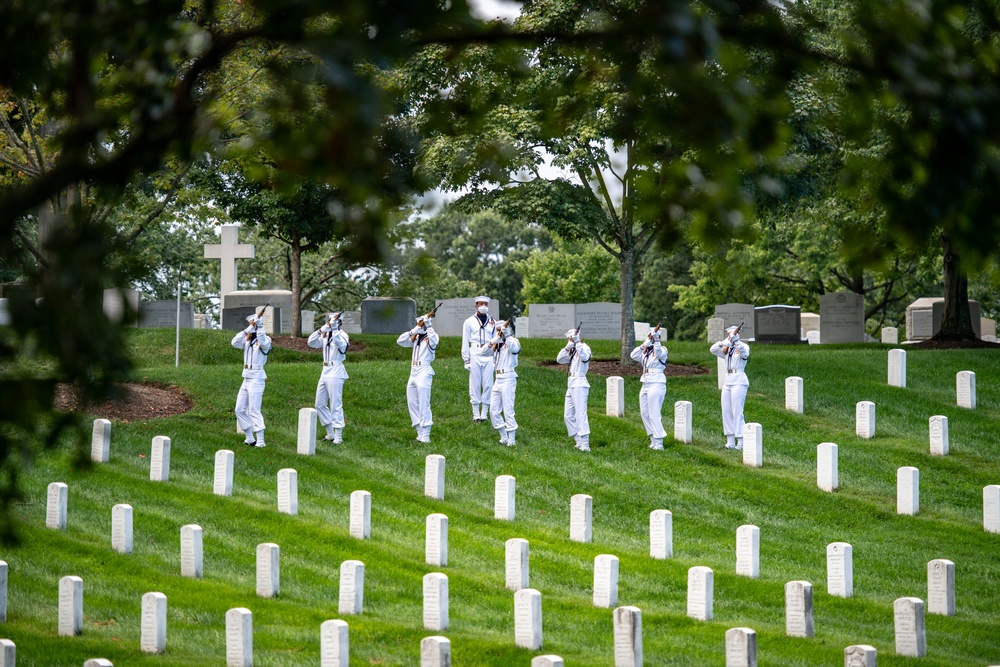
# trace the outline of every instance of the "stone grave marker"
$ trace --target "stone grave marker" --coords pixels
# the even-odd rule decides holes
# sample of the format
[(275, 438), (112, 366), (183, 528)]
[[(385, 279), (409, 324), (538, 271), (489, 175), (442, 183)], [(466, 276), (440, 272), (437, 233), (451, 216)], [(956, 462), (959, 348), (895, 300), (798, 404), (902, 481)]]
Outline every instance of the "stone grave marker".
[(687, 604), (687, 615), (696, 620), (707, 621), (712, 620), (713, 614), (714, 573), (711, 568), (703, 566), (696, 566), (688, 569)]
[(280, 550), (279, 545), (272, 543), (257, 544), (256, 553), (256, 593), (258, 597), (267, 598), (273, 598), (278, 596), (280, 591)]
[(917, 299), (907, 306), (905, 313), (906, 339), (912, 341), (920, 341), (929, 339), (934, 335), (933, 320), (933, 304), (936, 298), (932, 297), (923, 297)]
[(0, 667), (16, 667), (16, 645), (11, 639), (0, 639)]
[(242, 258), (254, 259), (254, 246), (250, 244), (239, 244), (238, 239), (239, 225), (222, 225), (220, 244), (205, 244), (204, 249), (204, 257), (208, 259), (221, 259), (220, 294), (224, 295), (234, 291), (238, 283), (237, 276), (237, 265), (236, 260)]
[(532, 659), (531, 667), (565, 667), (564, 661), (560, 656), (554, 655), (546, 655), (542, 656), (537, 656)]
[(445, 468), (445, 457), (437, 454), (429, 454), (425, 460), (425, 474), (424, 495), (430, 498), (440, 500), (444, 500)]
[[(221, 311), (220, 318), (220, 325), (223, 330), (234, 331), (241, 331), (247, 328), (248, 324), (245, 318), (257, 312), (258, 307), (253, 305), (244, 307), (231, 307)], [(264, 328), (269, 334), (273, 333), (267, 329), (273, 329), (273, 326), (269, 325)], [(272, 319), (265, 316), (267, 322)]]
[(168, 481), (169, 477), (171, 439), (166, 436), (156, 436), (152, 438), (150, 464), (150, 481)]
[(300, 310), (300, 335), (308, 337), (312, 332), (318, 328), (315, 326), (316, 322), (316, 312), (312, 310)]
[(869, 645), (854, 645), (845, 648), (844, 655), (844, 667), (877, 667), (877, 652), (875, 648)]
[(447, 566), (448, 556), (448, 516), (438, 513), (434, 513), (427, 516), (426, 520), (425, 557), (426, 564), (441, 567)]
[(786, 635), (792, 637), (804, 637), (809, 638), (814, 636), (813, 591), (811, 583), (804, 581), (789, 581), (785, 586)]
[(801, 343), (801, 327), (800, 320), (801, 308), (797, 306), (781, 305), (760, 306), (754, 309), (754, 338), (755, 342), (792, 343)]
[[(716, 318), (720, 318), (724, 320), (724, 325), (723, 330), (731, 326), (739, 326), (742, 322), (744, 325), (741, 331), (741, 337), (745, 340), (753, 340), (756, 338), (755, 317), (755, 310), (753, 305), (736, 303), (729, 303), (715, 306), (714, 314)], [(722, 339), (723, 336), (711, 342), (716, 342)]]
[(928, 562), (927, 567), (927, 602), (926, 609), (927, 613), (946, 616), (954, 616), (956, 612), (955, 593), (955, 563), (946, 559), (935, 559)]
[(9, 326), (11, 322), (9, 307), (10, 298), (0, 298), (0, 326)]
[(760, 532), (759, 527), (752, 525), (743, 525), (736, 530), (736, 574), (758, 579), (760, 570), (759, 557)]
[[(475, 314), (475, 299), (477, 295), (472, 295), (467, 297), (444, 299), (434, 299), (435, 305), (441, 304), (435, 315), (434, 322), (434, 328), (440, 336), (450, 336), (461, 337), (465, 320)], [(499, 299), (489, 299), (489, 314), (499, 320), (500, 306)]]
[(68, 487), (65, 483), (59, 482), (53, 482), (48, 485), (46, 509), (46, 527), (52, 529), (65, 530), (67, 519), (68, 495)]
[(263, 315), (265, 331), (270, 335), (278, 334), (291, 335), (292, 292), (288, 290), (243, 290), (229, 293), (222, 296), (221, 312), (223, 329), (243, 330), (247, 327), (246, 314), (242, 315), (242, 319), (237, 320), (231, 313), (237, 312), (241, 314), (250, 307), (253, 313), (259, 312), (260, 308), (266, 306)]
[(821, 328), (821, 315), (814, 313), (808, 312), (800, 314), (801, 337), (805, 338), (809, 332), (814, 331), (820, 332)]
[(853, 578), (852, 545), (842, 542), (834, 542), (827, 545), (827, 577), (828, 595), (846, 598), (853, 598)]
[(530, 318), (525, 316), (520, 316), (515, 320), (514, 331), (519, 340), (533, 337), (530, 325)]
[(137, 290), (126, 288), (121, 289), (115, 288), (108, 288), (103, 291), (103, 312), (111, 322), (122, 324), (131, 327), (136, 327), (136, 317), (139, 312), (139, 306), (141, 295)]
[(956, 374), (956, 397), (958, 407), (972, 409), (976, 409), (976, 374), (971, 371), (961, 371)]
[(371, 534), (371, 526), (370, 522), (371, 510), (371, 496), (370, 492), (363, 490), (357, 490), (351, 493), (350, 500), (350, 511), (349, 528), (350, 536), (357, 539), (369, 539)]
[(906, 515), (916, 515), (919, 510), (919, 470), (915, 467), (905, 466), (897, 469), (897, 514)]
[[(648, 322), (643, 322), (633, 321), (633, 340), (638, 341), (642, 340), (649, 334), (650, 330), (653, 326)], [(667, 336), (667, 330), (666, 326), (661, 326), (662, 341), (665, 341)]]
[(929, 427), (930, 455), (944, 456), (949, 454), (949, 441), (948, 420), (947, 416), (937, 415), (929, 418)]
[(680, 442), (690, 444), (692, 441), (692, 427), (693, 423), (692, 412), (692, 402), (681, 400), (674, 403), (674, 439)]
[(181, 576), (195, 578), (203, 578), (203, 532), (201, 527), (195, 524), (190, 524), (181, 527), (180, 534), (181, 547), (180, 551), (181, 561)]
[(279, 470), (277, 477), (277, 506), (279, 512), (291, 515), (297, 515), (298, 511), (297, 498), (297, 471), (289, 468)]
[(990, 318), (980, 317), (980, 338), (984, 340), (986, 336), (993, 336), (995, 339), (996, 333), (996, 321)]
[[(156, 300), (145, 302), (140, 302), (139, 309), (138, 328), (165, 328), (176, 329), (178, 320), (178, 305), (177, 300)], [(194, 305), (189, 302), (180, 302), (180, 328), (189, 329), (194, 328)]]
[(513, 521), (515, 517), (515, 503), (516, 481), (514, 477), (510, 475), (500, 475), (495, 479), (494, 510), (494, 515), (495, 519), (507, 521)]
[(717, 369), (717, 378), (718, 388), (721, 392), (724, 387), (727, 374), (727, 362), (725, 358), (720, 357), (716, 357)]
[(203, 330), (211, 328), (209, 325), (209, 320), (208, 315), (201, 313), (195, 313), (193, 320), (193, 328)]
[(870, 439), (874, 438), (876, 427), (876, 407), (874, 402), (870, 401), (861, 401), (856, 404), (856, 435), (863, 439)]
[(820, 323), (821, 339), (823, 343), (859, 343), (864, 342), (865, 327), (865, 311), (864, 296), (853, 292), (835, 292), (825, 294), (820, 297)]
[(743, 430), (743, 438), (744, 446), (742, 454), (744, 465), (757, 468), (762, 467), (762, 426), (758, 423), (745, 423)]
[(307, 407), (305, 408), (300, 408), (298, 414), (297, 445), (296, 449), (298, 454), (302, 455), (311, 456), (315, 455), (316, 451), (317, 419), (318, 414), (315, 408)]
[(362, 613), (363, 607), (364, 579), (364, 563), (357, 560), (345, 560), (340, 566), (340, 576), (338, 613), (343, 614), (358, 615)]
[(893, 349), (888, 351), (888, 385), (904, 388), (906, 387), (906, 351), (901, 349)]
[(127, 504), (115, 504), (112, 509), (112, 531), (111, 540), (113, 550), (125, 554), (131, 554), (133, 547), (133, 508)]
[(816, 345), (822, 343), (821, 336), (821, 332), (818, 330), (812, 330), (807, 332), (804, 336), (808, 344), (812, 345)]
[(922, 657), (926, 655), (926, 634), (924, 610), (924, 602), (917, 597), (901, 597), (894, 601), (895, 648), (898, 655), (913, 657)]
[(891, 344), (895, 345), (899, 344), (898, 328), (894, 327), (883, 327), (880, 332), (881, 336), (881, 343), (886, 344)]
[(410, 329), (415, 325), (416, 313), (416, 302), (412, 299), (407, 298), (403, 299), (371, 297), (366, 297), (361, 304), (361, 328), (363, 333), (384, 333), (397, 334)]
[(91, 454), (91, 460), (95, 462), (108, 462), (110, 451), (111, 422), (106, 419), (95, 419), (93, 423)]
[(633, 605), (615, 608), (613, 621), (614, 633), (614, 643), (615, 667), (643, 667), (643, 652), (641, 610)]
[(514, 593), (515, 646), (537, 651), (542, 645), (542, 621), (541, 594), (537, 589), (520, 589)]
[(821, 443), (817, 448), (817, 486), (822, 490), (831, 492), (837, 489), (839, 485), (838, 462), (838, 444), (829, 443)]
[(162, 592), (150, 592), (143, 595), (141, 600), (140, 649), (142, 653), (153, 654), (159, 654), (164, 652), (166, 648), (167, 598)]
[(707, 320), (707, 342), (713, 344), (721, 340), (725, 337), (725, 319), (718, 317), (714, 317)]
[(432, 636), (421, 639), (420, 652), (420, 667), (451, 667), (451, 644), (448, 638), (441, 636)]
[(215, 495), (226, 496), (232, 496), (233, 490), (233, 479), (234, 453), (230, 450), (220, 450), (216, 452), (215, 461), (213, 491)]
[(7, 610), (8, 570), (8, 564), (4, 561), (0, 560), (0, 622), (6, 622)]
[(725, 638), (726, 654), (726, 667), (757, 667), (757, 644), (755, 631), (749, 628), (739, 627), (727, 630)]
[[(579, 322), (583, 323), (582, 329), (587, 339), (594, 340), (620, 340), (622, 331), (621, 304), (606, 302), (595, 302), (575, 305), (573, 320), (569, 326), (563, 328), (556, 337), (561, 338), (567, 329), (571, 327), (576, 327)], [(533, 308), (530, 315), (536, 314)]]
[(983, 488), (983, 523), (985, 532), (994, 533), (1000, 533), (1000, 485), (989, 485)]
[(423, 578), (423, 627), (428, 630), (445, 631), (449, 629), (449, 604), (448, 577), (442, 573), (428, 573)]
[(588, 543), (592, 542), (592, 505), (593, 501), (591, 496), (584, 494), (577, 494), (571, 497), (570, 520), (570, 540), (575, 542)]
[(89, 659), (84, 662), (83, 667), (113, 667), (113, 663), (109, 660), (104, 658), (92, 658), (94, 659)]
[(672, 557), (672, 513), (664, 509), (658, 509), (650, 512), (650, 556), (655, 559), (667, 559)]
[(338, 619), (324, 621), (320, 628), (320, 667), (349, 667), (349, 630), (347, 622)]
[(596, 557), (594, 563), (593, 606), (600, 608), (613, 608), (617, 603), (618, 597), (619, 559), (615, 556), (607, 554), (601, 554)]
[(619, 376), (609, 376), (606, 380), (606, 416), (624, 417), (624, 378)]
[[(534, 338), (562, 338), (564, 333), (571, 328), (575, 328), (579, 322), (576, 318), (576, 306), (572, 304), (530, 304), (529, 315), (531, 319), (531, 333)], [(593, 338), (588, 329), (587, 338)]]
[(361, 318), (361, 310), (355, 311), (344, 311), (341, 315), (341, 330), (350, 335), (362, 333)]
[(516, 591), (528, 588), (529, 584), (529, 544), (527, 540), (522, 538), (510, 538), (505, 543), (505, 585), (508, 590)]
[(239, 607), (228, 610), (226, 614), (226, 667), (253, 667), (253, 636), (252, 613), (248, 608)]
[(83, 627), (83, 579), (77, 576), (64, 576), (59, 581), (58, 632), (58, 636), (75, 636), (81, 634)]
[(804, 387), (803, 378), (796, 376), (792, 376), (785, 379), (785, 409), (791, 411), (802, 414), (804, 410)]

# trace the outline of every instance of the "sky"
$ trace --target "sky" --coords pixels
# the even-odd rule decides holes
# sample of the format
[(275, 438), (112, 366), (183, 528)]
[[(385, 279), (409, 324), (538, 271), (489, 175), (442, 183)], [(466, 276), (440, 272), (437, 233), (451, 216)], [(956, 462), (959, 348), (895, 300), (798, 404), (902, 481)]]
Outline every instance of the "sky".
[(486, 21), (501, 18), (507, 21), (511, 21), (517, 17), (520, 11), (521, 3), (508, 0), (467, 0), (472, 16), (480, 20)]

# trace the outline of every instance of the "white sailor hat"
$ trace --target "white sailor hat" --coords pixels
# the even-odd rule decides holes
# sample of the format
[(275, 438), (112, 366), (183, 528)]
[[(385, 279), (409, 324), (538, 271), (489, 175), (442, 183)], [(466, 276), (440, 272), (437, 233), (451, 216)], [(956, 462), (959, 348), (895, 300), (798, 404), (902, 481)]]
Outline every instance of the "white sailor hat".
[(727, 334), (730, 334), (736, 331), (739, 327), (735, 325), (728, 327), (725, 330)]
[(489, 305), (490, 299), (488, 296), (477, 296), (475, 299), (475, 303), (479, 304), (477, 303), (483, 302)]
[(564, 335), (564, 337), (569, 338), (571, 338), (575, 336), (577, 332), (578, 331), (574, 328), (570, 328)]

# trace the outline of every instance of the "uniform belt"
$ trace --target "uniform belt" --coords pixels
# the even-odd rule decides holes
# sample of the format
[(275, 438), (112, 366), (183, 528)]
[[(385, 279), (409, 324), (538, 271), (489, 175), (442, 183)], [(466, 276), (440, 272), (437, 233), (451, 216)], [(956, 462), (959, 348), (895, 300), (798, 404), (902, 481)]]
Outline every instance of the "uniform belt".
[(741, 371), (734, 369), (729, 369), (728, 371), (727, 369), (727, 374), (736, 374), (740, 372), (742, 372)]
[(244, 364), (244, 369), (257, 370), (262, 370), (263, 366), (262, 364), (249, 364), (251, 365)]
[(426, 362), (422, 362), (418, 361), (412, 363), (411, 366), (419, 366), (428, 365), (428, 363)]
[(506, 373), (513, 372), (514, 369), (497, 369), (495, 374), (502, 374)]
[(336, 365), (342, 365), (342, 362), (325, 362), (323, 363), (324, 367), (330, 367)]
[(570, 377), (585, 377), (587, 373), (582, 373), (573, 372), (569, 373)]
[(663, 373), (663, 369), (647, 369), (643, 372), (649, 374)]

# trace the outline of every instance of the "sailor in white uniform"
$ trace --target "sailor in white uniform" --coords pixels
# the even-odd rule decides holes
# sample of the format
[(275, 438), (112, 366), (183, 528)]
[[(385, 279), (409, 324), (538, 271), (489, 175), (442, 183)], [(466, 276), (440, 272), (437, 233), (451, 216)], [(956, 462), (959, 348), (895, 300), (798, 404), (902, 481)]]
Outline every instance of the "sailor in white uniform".
[(258, 447), (265, 447), (264, 434), (265, 426), (261, 411), (262, 398), (265, 387), (266, 374), (264, 368), (272, 343), (264, 329), (262, 316), (251, 314), (246, 318), (249, 323), (248, 327), (234, 336), (230, 344), (235, 348), (243, 350), (243, 379), (236, 401), (235, 412), (239, 427), (246, 435), (245, 444)]
[(521, 346), (517, 338), (508, 334), (507, 321), (497, 321), (495, 333), (488, 346), (479, 351), (480, 356), (492, 356), (495, 370), (495, 381), (491, 391), (490, 414), (492, 425), (499, 433), (500, 443), (511, 447), (515, 445), (518, 425), (515, 418), (515, 401), (517, 381), (516, 369)]
[(569, 374), (564, 402), (564, 420), (569, 437), (574, 438), (575, 448), (585, 452), (590, 452), (589, 437), (590, 432), (587, 408), (590, 384), (586, 378), (592, 354), (589, 346), (581, 342), (579, 329), (571, 329), (564, 334), (568, 340), (566, 346), (560, 350), (557, 356), (557, 363), (569, 365)]
[(433, 423), (430, 405), (431, 389), (434, 372), (431, 364), (435, 358), (436, 349), (440, 339), (438, 334), (434, 331), (432, 318), (428, 315), (418, 317), (414, 328), (401, 334), (397, 340), (398, 345), (412, 348), (410, 376), (407, 385), (407, 403), (412, 425), (415, 429), (417, 442), (430, 443), (430, 431)]
[(493, 355), (483, 356), (479, 354), (483, 347), (488, 347), (490, 341), (494, 336), (496, 323), (488, 313), (489, 297), (481, 296), (475, 298), (476, 312), (463, 323), (461, 353), (465, 369), (469, 372), (469, 392), (473, 422), (483, 422), (487, 420), (490, 395), (494, 380)]
[(322, 327), (311, 334), (307, 342), (310, 347), (321, 349), (323, 354), (323, 367), (316, 390), (315, 403), (319, 421), (326, 429), (325, 440), (338, 444), (342, 443), (342, 436), (345, 423), (343, 405), (343, 388), (345, 380), (349, 378), (344, 363), (349, 343), (349, 337), (342, 329), (341, 313), (331, 313)]
[(662, 451), (662, 443), (665, 436), (661, 412), (666, 393), (666, 379), (664, 372), (667, 364), (668, 350), (660, 344), (661, 334), (658, 329), (651, 329), (645, 341), (631, 352), (630, 357), (642, 364), (643, 369), (639, 399), (641, 415), (646, 432), (650, 439), (649, 448)]
[(739, 338), (739, 327), (731, 326), (726, 329), (727, 337), (711, 346), (710, 350), (712, 354), (726, 360), (727, 373), (721, 396), (721, 401), (723, 428), (727, 441), (725, 447), (729, 449), (743, 449), (744, 406), (749, 384), (745, 369), (750, 352), (749, 346)]

